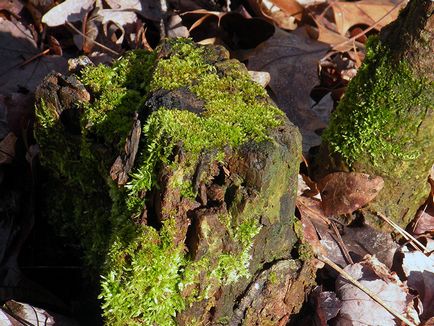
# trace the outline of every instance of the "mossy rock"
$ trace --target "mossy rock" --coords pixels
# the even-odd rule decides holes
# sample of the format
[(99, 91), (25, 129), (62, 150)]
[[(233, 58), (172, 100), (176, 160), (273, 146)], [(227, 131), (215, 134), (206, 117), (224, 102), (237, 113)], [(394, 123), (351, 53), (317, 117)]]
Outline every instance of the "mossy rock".
[[(46, 77), (36, 93), (37, 100), (35, 136), (41, 148), (41, 160), (51, 176), (45, 188), (50, 219), (64, 234), (79, 234), (70, 240), (80, 245), (90, 272), (102, 274), (101, 293), (103, 315), (109, 325), (210, 325), (240, 323), (248, 319), (250, 324), (277, 324), (298, 310), (304, 298), (304, 291), (313, 281), (314, 267), (291, 256), (299, 241), (294, 231), (294, 215), (298, 167), (301, 155), (301, 141), (299, 132), (270, 100), (262, 87), (251, 80), (245, 67), (237, 61), (229, 59), (228, 51), (221, 47), (196, 45), (190, 39), (167, 40), (153, 52), (137, 51), (129, 52), (110, 66), (87, 66), (67, 78), (56, 73)], [(263, 289), (285, 290), (284, 294), (274, 297), (252, 297), (254, 281), (260, 279)], [(299, 292), (289, 300), (286, 295), (291, 284)], [(246, 300), (255, 301), (256, 305), (246, 305)]]

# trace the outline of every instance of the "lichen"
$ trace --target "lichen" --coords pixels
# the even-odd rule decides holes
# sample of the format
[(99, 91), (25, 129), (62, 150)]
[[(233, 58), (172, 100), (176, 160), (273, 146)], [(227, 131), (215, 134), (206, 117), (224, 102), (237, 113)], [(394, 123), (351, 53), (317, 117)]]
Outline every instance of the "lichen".
[(323, 139), (328, 145), (332, 153), (338, 153), (349, 166), (356, 162), (368, 162), (387, 171), (391, 172), (387, 163), (390, 160), (394, 161), (398, 160), (407, 161), (415, 160), (422, 152), (415, 139), (418, 129), (426, 114), (426, 109), (432, 109), (432, 97), (433, 85), (428, 82), (414, 76), (408, 64), (403, 60), (395, 64), (391, 55), (377, 38), (371, 38), (368, 44), (366, 58), (356, 77), (350, 83), (345, 95), (331, 119), (330, 124), (323, 135)]

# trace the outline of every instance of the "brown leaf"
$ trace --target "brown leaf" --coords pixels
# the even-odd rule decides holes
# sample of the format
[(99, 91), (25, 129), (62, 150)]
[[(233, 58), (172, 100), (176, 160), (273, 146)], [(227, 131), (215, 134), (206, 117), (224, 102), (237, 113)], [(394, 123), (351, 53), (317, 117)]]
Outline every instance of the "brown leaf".
[[(191, 36), (195, 41), (200, 42), (209, 39), (218, 38), (228, 47), (233, 50), (242, 49), (250, 49), (254, 48), (272, 36), (275, 30), (273, 24), (261, 18), (250, 18), (240, 13), (234, 12), (225, 13), (221, 12), (209, 11), (203, 9), (187, 12), (182, 15), (184, 23), (187, 26)], [(212, 43), (220, 43), (217, 39)]]
[(296, 22), (301, 20), (303, 15), (304, 9), (296, 0), (271, 0), (269, 1), (260, 1), (257, 9), (256, 7), (256, 11), (260, 10), (261, 16), (275, 22), (279, 28), (287, 30), (295, 30), (298, 26)]
[(42, 18), (42, 22), (46, 24), (51, 27), (59, 26), (64, 24), (67, 20), (69, 22), (82, 21), (87, 12), (89, 12), (93, 6), (96, 0), (67, 0), (54, 7), (46, 13)]
[(323, 291), (321, 286), (317, 286), (312, 292), (310, 298), (313, 302), (315, 307), (315, 325), (328, 326), (327, 322), (331, 319), (335, 317), (338, 313), (342, 306), (342, 302), (337, 298), (335, 292), (327, 291)]
[(424, 234), (425, 233), (434, 232), (434, 208), (433, 197), (434, 196), (430, 195), (426, 203), (420, 208), (412, 225), (412, 233), (416, 235)]
[(420, 315), (421, 319), (428, 319), (434, 315), (434, 253), (431, 253), (428, 257), (419, 251), (414, 251), (410, 252), (407, 250), (403, 249), (403, 258), (402, 267), (406, 277), (408, 286), (418, 292), (420, 300), (422, 301), (423, 307), (423, 313)]
[(302, 6), (295, 0), (270, 0), (270, 2), (271, 2), (291, 16), (295, 16), (299, 19), (301, 19), (301, 14), (304, 10), (303, 6)]
[(399, 13), (399, 9), (405, 4), (405, 0), (401, 2), (401, 6), (396, 6), (395, 3), (390, 0), (382, 1), (384, 0), (362, 0), (354, 2), (337, 1), (332, 3), (333, 12), (337, 29), (341, 35), (345, 35), (350, 28), (356, 25), (364, 25), (369, 26), (373, 25), (384, 16), (388, 15), (378, 23), (375, 27), (378, 30), (396, 19)]
[(15, 145), (17, 138), (12, 132), (11, 132), (7, 134), (5, 138), (0, 141), (0, 164), (11, 163), (13, 160), (15, 156)]
[[(18, 22), (13, 22), (0, 17), (0, 33), (2, 36), (0, 39), (0, 94), (7, 95), (16, 92), (23, 92), (23, 89), (33, 92), (42, 79), (52, 70), (64, 72), (67, 66), (65, 57), (56, 56), (39, 56), (33, 60), (28, 60), (37, 56), (40, 52), (34, 39), (31, 32), (25, 26)], [(22, 63), (29, 61), (26, 65)]]
[(349, 172), (337, 172), (326, 175), (318, 184), (321, 194), (323, 210), (327, 216), (346, 214), (349, 214), (369, 203), (375, 198), (384, 185), (384, 180), (378, 176), (372, 176), (363, 173)]
[[(417, 313), (413, 305), (413, 296), (410, 295), (407, 286), (399, 280), (396, 274), (392, 273), (381, 263), (375, 257), (367, 256), (362, 262), (347, 266), (343, 269), (365, 287), (369, 289), (376, 294), (391, 307), (417, 324), (419, 323)], [(371, 325), (396, 326), (395, 317), (361, 290), (350, 283), (340, 275), (336, 282), (336, 292), (342, 301), (342, 307), (336, 319), (336, 325)]]
[[(324, 217), (319, 201), (313, 198), (306, 197), (302, 196), (297, 196), (296, 205), (300, 213), (301, 217), (300, 219), (302, 224), (303, 238), (306, 241), (310, 244), (315, 252), (324, 255), (326, 251), (320, 241), (318, 234), (324, 233), (328, 232), (328, 222), (326, 217)], [(327, 251), (327, 257), (329, 253)]]
[(313, 40), (309, 37), (304, 28), (298, 28), (295, 32), (287, 33), (277, 28), (274, 36), (269, 39), (258, 47), (255, 51), (255, 55), (249, 59), (248, 70), (266, 71), (270, 73), (271, 79), (269, 86), (275, 96), (275, 100), (280, 108), (285, 112), (288, 117), (300, 130), (303, 136), (303, 149), (306, 153), (310, 147), (321, 144), (321, 138), (315, 131), (326, 127), (325, 123), (320, 120), (311, 109), (310, 93), (313, 87), (319, 83), (317, 71), (317, 63), (325, 54), (329, 48), (328, 45)]
[(105, 0), (109, 7), (118, 11), (130, 12), (130, 13), (134, 12), (140, 15), (145, 18), (157, 22), (161, 20), (162, 14), (160, 2), (159, 0), (148, 0), (144, 1), (136, 0)]
[(2, 0), (4, 1), (0, 1), (0, 11), (3, 10), (4, 10), (16, 16), (18, 16), (24, 6), (22, 2), (23, 1), (17, 0)]
[(312, 38), (320, 42), (326, 43), (330, 45), (334, 50), (344, 52), (350, 50), (353, 46), (352, 42), (344, 43), (348, 41), (348, 38), (333, 31), (318, 23), (317, 28), (309, 26), (306, 27), (309, 34)]
[(63, 55), (63, 51), (59, 42), (56, 38), (50, 35), (49, 38), (49, 42), (51, 54), (52, 53), (56, 55), (62, 56)]

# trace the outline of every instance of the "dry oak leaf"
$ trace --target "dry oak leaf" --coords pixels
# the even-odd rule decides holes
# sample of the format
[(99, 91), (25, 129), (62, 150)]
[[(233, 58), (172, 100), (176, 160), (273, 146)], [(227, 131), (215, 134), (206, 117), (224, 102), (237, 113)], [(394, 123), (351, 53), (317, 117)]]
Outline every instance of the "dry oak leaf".
[(322, 179), (320, 181), (318, 185), (320, 190), (324, 212), (328, 216), (345, 214), (349, 214), (369, 203), (375, 198), (384, 185), (384, 180), (378, 176), (372, 176), (363, 173), (349, 172), (336, 172), (327, 175)]
[(86, 14), (90, 11), (94, 4), (96, 0), (66, 0), (49, 10), (42, 18), (42, 22), (51, 27), (59, 26), (64, 24), (67, 20), (69, 22), (82, 21)]
[[(386, 266), (381, 263), (373, 256), (367, 255), (362, 262), (346, 266), (344, 270), (364, 286), (376, 294), (384, 302), (395, 310), (414, 322), (415, 324), (419, 324), (419, 319), (413, 304), (413, 296), (409, 294), (408, 288), (404, 283), (400, 281), (396, 274), (389, 271)], [(345, 325), (360, 326), (373, 325), (380, 326), (395, 326), (397, 323), (393, 315), (372, 299), (364, 292), (353, 285), (340, 275), (336, 281), (336, 292), (343, 303), (338, 315), (335, 320), (337, 326), (347, 326)]]
[(403, 258), (402, 267), (406, 277), (408, 286), (418, 292), (420, 300), (422, 301), (423, 311), (420, 316), (424, 320), (434, 316), (434, 252), (427, 256), (419, 251), (415, 251), (409, 252), (404, 246), (403, 251)]
[(6, 137), (0, 141), (0, 164), (11, 163), (13, 160), (15, 156), (15, 146), (17, 139), (17, 138), (14, 133), (10, 132), (11, 133), (8, 133)]
[(270, 73), (271, 79), (269, 86), (279, 107), (283, 110), (291, 121), (299, 128), (303, 138), (303, 152), (307, 153), (310, 148), (321, 144), (321, 138), (315, 131), (325, 128), (326, 124), (311, 110), (311, 105), (310, 94), (313, 87), (319, 83), (318, 75), (317, 71), (318, 61), (326, 54), (330, 47), (326, 44), (312, 40), (307, 33), (305, 28), (301, 27), (290, 33), (285, 32), (277, 28), (274, 35), (255, 49), (255, 53), (249, 60), (248, 69), (258, 71), (266, 71)]
[(401, 1), (400, 6), (389, 0), (362, 0), (354, 2), (338, 1), (332, 3), (333, 10), (336, 26), (339, 33), (343, 35), (353, 26), (360, 25), (371, 26), (375, 24), (375, 28), (379, 30), (386, 25), (396, 19), (399, 13), (399, 10), (407, 1)]

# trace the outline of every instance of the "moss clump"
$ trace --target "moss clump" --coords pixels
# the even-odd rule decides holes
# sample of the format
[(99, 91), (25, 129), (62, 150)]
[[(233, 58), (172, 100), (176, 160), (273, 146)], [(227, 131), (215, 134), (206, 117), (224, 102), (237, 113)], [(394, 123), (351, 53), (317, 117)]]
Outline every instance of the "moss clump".
[[(83, 106), (83, 113), (81, 119), (82, 128), (84, 139), (84, 145), (90, 141), (85, 136), (97, 137), (106, 145), (110, 146), (114, 145), (120, 150), (130, 130), (131, 126), (132, 117), (134, 113), (139, 111), (143, 105), (143, 99), (149, 92), (149, 85), (151, 78), (155, 60), (155, 54), (147, 52), (143, 50), (138, 50), (128, 53), (117, 61), (110, 67), (101, 64), (97, 66), (88, 66), (84, 68), (80, 76), (80, 80), (92, 94), (95, 100)], [(90, 154), (84, 156), (92, 156), (91, 152)]]
[[(80, 114), (79, 133), (70, 136), (57, 115), (41, 100), (37, 109), (38, 124), (36, 132), (43, 153), (53, 153), (44, 157), (45, 164), (52, 169), (59, 185), (65, 179), (70, 193), (69, 199), (59, 197), (58, 206), (69, 200), (76, 209), (71, 212), (60, 212), (59, 223), (70, 221), (72, 233), (79, 232), (83, 239), (81, 244), (89, 262), (101, 262), (96, 257), (105, 258), (104, 267), (98, 266), (103, 274), (101, 298), (103, 302), (103, 314), (110, 325), (172, 325), (174, 316), (192, 302), (206, 298), (210, 290), (233, 283), (249, 274), (250, 252), (255, 237), (260, 230), (259, 222), (255, 216), (226, 225), (237, 250), (221, 250), (216, 257), (205, 257), (195, 262), (191, 261), (182, 243), (175, 242), (176, 224), (172, 216), (165, 220), (160, 229), (136, 223), (145, 206), (144, 192), (158, 188), (157, 176), (164, 167), (173, 177), (169, 188), (181, 190), (181, 197), (196, 197), (191, 181), (200, 157), (206, 153), (212, 161), (222, 161), (228, 148), (234, 152), (245, 143), (270, 141), (269, 132), (284, 123), (282, 112), (270, 103), (264, 89), (252, 81), (244, 67), (236, 62), (220, 58), (216, 49), (195, 45), (191, 40), (170, 40), (151, 53), (140, 51), (130, 52), (109, 66), (88, 66), (82, 70), (79, 79), (92, 95), (92, 101), (76, 104)], [(113, 161), (122, 149), (131, 127), (133, 116), (137, 112), (143, 124), (138, 154), (135, 161), (131, 181), (124, 187), (120, 188), (107, 176)], [(149, 94), (163, 91), (186, 89), (203, 102), (203, 109), (199, 114), (182, 108), (172, 107), (146, 107)], [(204, 278), (211, 284), (208, 288), (188, 293), (187, 288), (199, 289)], [(184, 152), (182, 162), (174, 152), (179, 146)], [(95, 224), (103, 224), (105, 232), (101, 237), (101, 228), (91, 226)], [(87, 198), (83, 205), (77, 205), (83, 198)], [(72, 157), (78, 164), (70, 164)], [(95, 205), (103, 208), (95, 211)]]
[(330, 124), (323, 135), (323, 139), (328, 145), (331, 151), (340, 155), (345, 162), (350, 166), (355, 162), (366, 162), (379, 167), (383, 167), (385, 172), (394, 172), (389, 169), (388, 160), (415, 160), (421, 153), (421, 149), (415, 137), (419, 127), (426, 115), (427, 108), (432, 110), (432, 101), (433, 85), (428, 82), (414, 76), (409, 66), (404, 60), (395, 64), (390, 52), (382, 45), (377, 38), (371, 38), (368, 47), (365, 63), (349, 86), (345, 95), (331, 119)]
[(182, 286), (182, 272), (186, 263), (183, 248), (174, 245), (170, 231), (173, 227), (165, 225), (159, 233), (153, 228), (145, 227), (137, 229), (137, 235), (133, 240), (126, 244), (118, 239), (111, 246), (107, 261), (108, 270), (102, 281), (102, 291), (100, 297), (104, 302), (102, 306), (107, 325), (153, 325), (157, 323), (161, 325), (175, 325), (173, 317), (186, 306), (181, 294)]
[[(160, 163), (169, 164), (168, 158), (172, 154), (174, 147), (180, 144), (188, 156), (183, 168), (183, 173), (185, 181), (189, 178), (201, 153), (214, 151), (214, 158), (222, 157), (225, 146), (236, 148), (248, 141), (263, 141), (269, 138), (267, 133), (284, 122), (279, 117), (284, 113), (268, 102), (266, 92), (260, 85), (253, 82), (245, 70), (229, 69), (225, 67), (224, 73), (219, 72), (218, 68), (209, 61), (211, 48), (199, 47), (188, 41), (173, 43), (170, 58), (158, 60), (150, 86), (151, 91), (162, 89), (171, 90), (186, 87), (200, 99), (204, 101), (204, 111), (199, 115), (189, 111), (163, 107), (150, 115), (143, 129), (146, 141), (139, 166), (133, 175), (133, 179), (128, 186), (130, 190), (130, 207), (140, 207), (141, 200), (137, 200), (137, 194), (144, 189), (149, 190), (155, 183), (155, 169)], [(180, 185), (188, 192), (188, 186), (181, 180)], [(233, 63), (236, 69), (241, 67)]]

